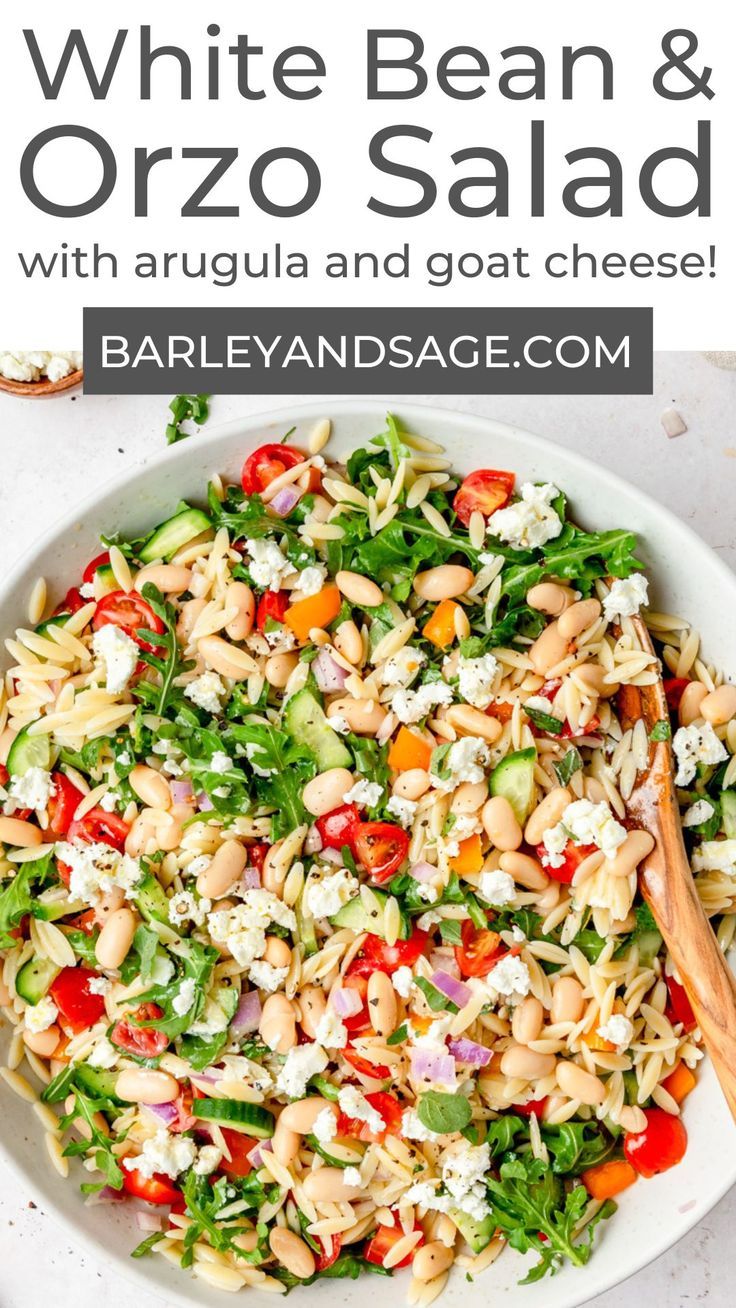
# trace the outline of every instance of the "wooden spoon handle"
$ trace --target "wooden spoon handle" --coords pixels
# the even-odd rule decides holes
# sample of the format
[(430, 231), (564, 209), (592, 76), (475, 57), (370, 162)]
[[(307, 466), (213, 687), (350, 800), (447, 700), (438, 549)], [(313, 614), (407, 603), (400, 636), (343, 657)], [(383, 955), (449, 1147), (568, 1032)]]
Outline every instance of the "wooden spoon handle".
[(657, 921), (680, 979), (686, 991), (732, 1115), (736, 1122), (736, 980), (711, 928), (697, 894), (684, 847), (676, 814), (667, 805), (660, 809), (661, 837), (640, 868), (640, 885)]

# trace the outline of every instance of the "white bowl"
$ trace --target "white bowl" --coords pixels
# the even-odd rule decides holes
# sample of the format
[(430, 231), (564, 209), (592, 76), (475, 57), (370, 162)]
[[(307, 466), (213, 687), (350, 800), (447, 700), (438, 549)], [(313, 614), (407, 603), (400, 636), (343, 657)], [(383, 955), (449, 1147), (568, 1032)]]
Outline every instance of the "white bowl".
[[(514, 469), (522, 479), (554, 480), (568, 492), (576, 519), (589, 528), (630, 527), (641, 539), (641, 554), (655, 580), (652, 597), (657, 608), (686, 615), (700, 629), (708, 659), (733, 671), (736, 658), (736, 581), (730, 571), (688, 527), (635, 488), (579, 456), (521, 430), (471, 416), (401, 404), (398, 411), (407, 428), (443, 442), (461, 471), (489, 465)], [(100, 531), (139, 536), (171, 512), (179, 499), (201, 499), (208, 476), (217, 471), (237, 481), (245, 453), (264, 442), (276, 440), (296, 424), (296, 444), (326, 412), (333, 418), (334, 434), (329, 453), (344, 453), (384, 428), (385, 405), (373, 401), (353, 400), (294, 406), (201, 433), (98, 490), (39, 540), (0, 588), (3, 634), (26, 623), (25, 606), (35, 577), (45, 575), (52, 596), (61, 596), (97, 549)], [(736, 1180), (736, 1134), (710, 1065), (706, 1063), (684, 1113), (690, 1142), (685, 1159), (676, 1169), (650, 1181), (641, 1180), (620, 1199), (620, 1211), (596, 1233), (596, 1248), (587, 1269), (567, 1269), (537, 1285), (518, 1287), (523, 1262), (510, 1250), (471, 1285), (458, 1273), (442, 1297), (447, 1308), (476, 1308), (504, 1293), (504, 1308), (572, 1308), (627, 1278), (680, 1239), (710, 1210)], [(75, 1244), (86, 1247), (92, 1257), (172, 1304), (222, 1308), (223, 1295), (152, 1254), (141, 1263), (128, 1256), (140, 1237), (130, 1213), (111, 1206), (84, 1208), (74, 1179), (65, 1182), (51, 1168), (44, 1149), (40, 1125), (30, 1109), (0, 1082), (0, 1140), (2, 1157), (19, 1170)], [(323, 1281), (314, 1291), (324, 1308), (364, 1307), (378, 1295), (387, 1306), (404, 1303), (406, 1276), (399, 1273), (393, 1283), (364, 1277), (357, 1281)]]

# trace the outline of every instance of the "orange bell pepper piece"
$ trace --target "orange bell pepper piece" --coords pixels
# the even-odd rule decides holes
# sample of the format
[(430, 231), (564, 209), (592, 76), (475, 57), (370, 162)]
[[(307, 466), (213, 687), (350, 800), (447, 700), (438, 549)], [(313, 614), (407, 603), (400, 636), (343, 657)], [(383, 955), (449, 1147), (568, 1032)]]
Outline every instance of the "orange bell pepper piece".
[(696, 1084), (696, 1079), (693, 1073), (681, 1060), (672, 1072), (662, 1083), (664, 1088), (679, 1105), (694, 1088)]
[(387, 760), (389, 767), (398, 772), (407, 771), (413, 769), (429, 770), (433, 746), (423, 737), (402, 725), (397, 735), (391, 744)]
[(439, 604), (423, 629), (423, 635), (432, 643), (439, 648), (446, 648), (456, 639), (455, 616), (456, 611), (461, 607), (451, 600), (443, 600)]
[(597, 1200), (604, 1200), (612, 1198), (632, 1185), (637, 1180), (637, 1174), (634, 1168), (629, 1162), (622, 1160), (611, 1160), (597, 1165), (583, 1172), (581, 1178), (591, 1197)]
[(480, 871), (483, 865), (483, 856), (481, 846), (481, 839), (479, 834), (474, 834), (459, 843), (459, 853), (448, 860), (451, 869), (461, 875), (473, 874)]
[(315, 595), (309, 596), (291, 605), (286, 611), (284, 621), (300, 642), (305, 644), (309, 637), (309, 632), (314, 628), (324, 628), (338, 616), (342, 601), (337, 585), (327, 585)]

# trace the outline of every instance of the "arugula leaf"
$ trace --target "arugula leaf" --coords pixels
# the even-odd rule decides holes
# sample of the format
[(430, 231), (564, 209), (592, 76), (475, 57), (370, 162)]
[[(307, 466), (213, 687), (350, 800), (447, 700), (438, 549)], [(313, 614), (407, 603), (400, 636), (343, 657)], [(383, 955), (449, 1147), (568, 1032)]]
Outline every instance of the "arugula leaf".
[(586, 1169), (608, 1158), (616, 1149), (616, 1141), (613, 1135), (609, 1134), (601, 1123), (569, 1121), (556, 1126), (542, 1125), (541, 1133), (552, 1160), (552, 1168), (555, 1173), (566, 1175), (578, 1175)]
[(442, 1134), (462, 1131), (472, 1120), (472, 1111), (469, 1102), (463, 1096), (435, 1091), (428, 1091), (420, 1096), (417, 1109), (417, 1115), (421, 1123), (429, 1130)]
[(530, 588), (539, 583), (545, 575), (552, 575), (575, 581), (577, 587), (584, 595), (590, 592), (595, 579), (609, 574), (618, 577), (625, 577), (643, 566), (634, 553), (638, 543), (634, 534), (622, 529), (605, 532), (586, 533), (568, 522), (559, 537), (534, 554), (526, 552), (524, 561), (503, 570), (501, 591), (511, 604), (523, 602)]
[[(539, 1280), (545, 1273), (557, 1270), (566, 1258), (577, 1267), (586, 1265), (592, 1251), (592, 1230), (595, 1223), (590, 1222), (582, 1238), (576, 1241), (574, 1234), (588, 1203), (588, 1195), (584, 1186), (578, 1185), (566, 1193), (559, 1177), (542, 1160), (511, 1155), (501, 1165), (498, 1178), (488, 1177), (488, 1186), (492, 1220), (514, 1248), (523, 1254), (536, 1249), (541, 1258), (522, 1283)], [(615, 1205), (604, 1205), (598, 1216), (607, 1218), (615, 1209)]]
[[(261, 802), (271, 805), (275, 810), (272, 822), (272, 835), (275, 839), (292, 831), (306, 820), (306, 812), (301, 798), (304, 784), (316, 774), (316, 763), (307, 748), (270, 723), (246, 723), (231, 726), (229, 733), (235, 741), (246, 746), (254, 773), (254, 786)], [(254, 771), (256, 767), (269, 775), (261, 776)]]
[(440, 935), (444, 944), (450, 944), (455, 945), (461, 943), (462, 935), (462, 925), (460, 921), (456, 919), (442, 919), (439, 924)]
[(76, 956), (89, 966), (97, 968), (96, 945), (99, 936), (99, 931), (95, 930), (91, 933), (76, 929), (66, 929), (65, 933), (67, 940), (72, 947)]
[(70, 1063), (58, 1073), (44, 1089), (41, 1095), (41, 1100), (46, 1103), (55, 1103), (64, 1100), (70, 1092), (75, 1075), (77, 1070), (75, 1064)]
[(650, 908), (646, 902), (643, 902), (636, 906), (634, 910), (636, 922), (635, 936), (654, 931), (660, 931)]
[[(214, 1062), (231, 1038), (227, 1026), (224, 1030), (208, 1037), (185, 1035), (182, 1040), (181, 1054), (195, 1070), (201, 1071)], [(238, 993), (231, 987), (219, 987), (215, 998), (228, 1020), (228, 1026), (238, 1006)]]
[(561, 761), (552, 764), (560, 786), (566, 786), (569, 782), (572, 776), (583, 767), (582, 759), (577, 748), (573, 746), (567, 750)]
[(172, 417), (165, 429), (167, 444), (172, 444), (187, 438), (191, 433), (182, 430), (182, 422), (193, 421), (201, 427), (207, 420), (209, 416), (209, 394), (190, 395), (186, 394), (179, 394), (173, 398), (169, 406)]
[(130, 1256), (137, 1259), (146, 1256), (165, 1236), (162, 1231), (155, 1231), (143, 1239), (135, 1248), (131, 1253)]
[[(163, 1031), (172, 1040), (184, 1033), (200, 1015), (205, 1002), (205, 991), (213, 969), (220, 956), (215, 949), (201, 944), (190, 937), (173, 946), (170, 952), (181, 961), (183, 971), (165, 985), (155, 985), (136, 998), (140, 1006), (155, 1002), (163, 1011), (163, 1017), (155, 1019), (144, 1016), (139, 1019), (133, 1014), (128, 1014), (128, 1019), (132, 1024)], [(185, 1014), (178, 1014), (172, 1005), (185, 979), (192, 979), (195, 984), (195, 998), (192, 1006)]]
[(174, 687), (174, 681), (181, 674), (191, 669), (194, 665), (193, 661), (180, 659), (180, 648), (176, 633), (177, 614), (172, 605), (166, 601), (158, 588), (148, 581), (142, 588), (142, 595), (166, 629), (161, 633), (143, 629), (139, 632), (147, 643), (156, 647), (159, 653), (152, 653), (146, 649), (140, 649), (140, 658), (159, 673), (160, 685), (156, 686), (145, 680), (139, 680), (135, 687), (135, 694), (149, 703), (156, 713), (163, 716), (172, 701), (178, 699), (187, 704), (182, 692)]
[(528, 1143), (529, 1131), (528, 1121), (515, 1115), (506, 1113), (495, 1120), (488, 1123), (486, 1141), (489, 1145), (492, 1157), (496, 1157), (506, 1153), (515, 1146), (517, 1136), (522, 1135)]
[[(268, 512), (267, 507), (258, 495), (246, 495), (239, 487), (229, 486), (225, 500), (221, 502), (210, 484), (208, 492), (208, 509), (215, 528), (226, 527), (232, 539), (258, 539), (275, 534), (286, 539), (286, 554), (294, 564), (304, 568), (315, 561), (315, 551), (304, 542), (298, 531), (301, 516), (295, 512), (284, 518), (277, 518)], [(248, 579), (247, 563), (234, 570), (233, 575)]]
[(606, 940), (598, 934), (595, 930), (586, 928), (578, 932), (572, 942), (584, 955), (588, 962), (596, 963), (606, 944)]
[(97, 1168), (105, 1176), (102, 1183), (84, 1184), (80, 1187), (84, 1193), (93, 1193), (107, 1185), (119, 1191), (123, 1185), (123, 1173), (116, 1157), (112, 1150), (112, 1145), (125, 1137), (118, 1134), (116, 1141), (101, 1131), (94, 1121), (94, 1117), (97, 1112), (112, 1111), (117, 1112), (120, 1107), (108, 1099), (90, 1097), (77, 1087), (73, 1085), (74, 1107), (60, 1122), (63, 1130), (76, 1118), (80, 1117), (86, 1122), (88, 1129), (88, 1138), (71, 1141), (64, 1150), (64, 1156), (74, 1156), (87, 1155), (90, 1150), (94, 1150), (94, 1161)]
[(11, 949), (16, 943), (10, 933), (27, 913), (42, 918), (44, 914), (42, 906), (38, 904), (36, 897), (39, 889), (50, 874), (52, 854), (48, 853), (41, 858), (29, 861), (20, 865), (14, 877), (0, 895), (0, 948)]

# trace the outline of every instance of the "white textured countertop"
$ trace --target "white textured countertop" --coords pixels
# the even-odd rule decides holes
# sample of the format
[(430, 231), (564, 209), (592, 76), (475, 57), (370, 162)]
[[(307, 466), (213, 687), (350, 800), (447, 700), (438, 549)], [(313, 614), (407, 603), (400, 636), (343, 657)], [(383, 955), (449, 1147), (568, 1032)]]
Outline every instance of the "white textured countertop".
[[(425, 403), (474, 412), (527, 427), (599, 461), (641, 487), (682, 517), (736, 570), (736, 373), (720, 372), (695, 354), (656, 355), (654, 397), (421, 397)], [(0, 440), (4, 453), (0, 486), (0, 512), (6, 565), (32, 544), (39, 530), (72, 505), (76, 496), (162, 448), (167, 403), (164, 397), (60, 397), (51, 401), (15, 400), (0, 394)], [(0, 1177), (0, 1308), (79, 1308), (128, 1308), (134, 1292), (137, 1308), (164, 1308), (163, 1301), (111, 1280), (105, 1268), (79, 1253), (12, 1177)], [(718, 1308), (731, 1301), (736, 1264), (736, 1190), (732, 1192), (684, 1241), (631, 1281), (623, 1292), (615, 1290), (591, 1302), (590, 1308), (618, 1308), (624, 1298), (653, 1308), (683, 1308), (696, 1303)], [(271, 397), (245, 396), (214, 400), (212, 423), (284, 404)], [(668, 441), (659, 422), (663, 410), (673, 405), (690, 429), (682, 436)]]

